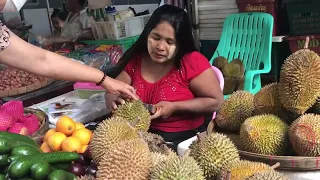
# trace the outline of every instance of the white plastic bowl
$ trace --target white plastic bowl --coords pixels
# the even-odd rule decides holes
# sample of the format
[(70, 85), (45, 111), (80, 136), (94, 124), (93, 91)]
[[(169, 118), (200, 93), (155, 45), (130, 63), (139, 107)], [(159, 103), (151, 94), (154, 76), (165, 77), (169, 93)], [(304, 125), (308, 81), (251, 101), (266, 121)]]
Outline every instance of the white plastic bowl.
[(183, 156), (188, 149), (192, 142), (198, 139), (197, 136), (193, 136), (195, 137), (192, 137), (178, 144), (177, 151), (177, 152), (179, 156)]

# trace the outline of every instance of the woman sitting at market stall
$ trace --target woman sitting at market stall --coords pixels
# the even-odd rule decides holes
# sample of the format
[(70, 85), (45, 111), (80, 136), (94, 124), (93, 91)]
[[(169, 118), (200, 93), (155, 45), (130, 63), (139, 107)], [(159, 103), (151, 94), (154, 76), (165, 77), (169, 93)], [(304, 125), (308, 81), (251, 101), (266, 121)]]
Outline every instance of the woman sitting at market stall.
[[(5, 26), (0, 22), (0, 64), (4, 64), (18, 69), (33, 73), (41, 76), (70, 81), (91, 82), (96, 83), (104, 88), (109, 92), (115, 94), (125, 94), (133, 99), (137, 99), (133, 87), (122, 82), (113, 79), (107, 76), (101, 71), (95, 68), (81, 64), (70, 59), (52, 52), (44, 50), (26, 42), (13, 33)], [(0, 12), (18, 12), (26, 1), (4, 0), (0, 0)]]
[[(136, 89), (136, 93), (144, 103), (153, 104), (160, 109), (152, 117), (150, 132), (161, 135), (166, 142), (174, 142), (172, 148), (175, 149), (179, 143), (195, 135), (198, 131), (202, 132), (206, 129), (204, 122), (205, 118), (204, 113), (212, 112), (218, 110), (223, 102), (223, 95), (216, 77), (208, 60), (196, 50), (192, 33), (192, 29), (187, 14), (183, 9), (173, 6), (167, 5), (163, 5), (156, 10), (149, 20), (137, 42), (128, 50), (120, 60), (118, 66), (123, 69), (116, 79), (132, 85)], [(106, 106), (114, 111), (119, 103), (123, 104), (124, 100), (120, 97), (115, 96), (111, 94), (106, 94)]]
[(42, 40), (45, 46), (57, 43), (70, 42), (81, 39), (86, 39), (84, 40), (92, 39), (94, 38), (91, 27), (91, 24), (88, 16), (86, 12), (86, 6), (87, 0), (67, 0), (66, 3), (66, 8), (68, 9), (69, 13), (63, 26), (61, 30), (61, 33), (59, 37), (54, 37)]

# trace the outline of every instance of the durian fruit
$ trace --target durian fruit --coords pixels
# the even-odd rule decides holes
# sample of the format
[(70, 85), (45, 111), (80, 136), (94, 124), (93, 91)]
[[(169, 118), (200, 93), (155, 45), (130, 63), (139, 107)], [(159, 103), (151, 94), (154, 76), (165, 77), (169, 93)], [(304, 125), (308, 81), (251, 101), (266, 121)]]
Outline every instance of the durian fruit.
[(100, 162), (98, 166), (97, 176), (97, 180), (113, 179), (117, 179), (121, 180), (123, 179), (140, 180), (149, 180), (150, 173), (152, 166), (152, 158), (147, 143), (140, 139), (133, 139), (131, 140), (123, 141), (112, 148), (108, 149)]
[(245, 69), (243, 63), (241, 59), (237, 58), (235, 59), (234, 59), (229, 63), (232, 64), (238, 64), (240, 67), (239, 75), (244, 76)]
[(121, 117), (130, 122), (132, 122), (136, 120), (136, 119), (140, 119), (139, 123), (135, 126), (138, 130), (147, 131), (148, 131), (150, 126), (151, 120), (151, 116), (149, 112), (145, 107), (143, 104), (143, 102), (139, 100), (135, 100), (133, 101), (127, 102), (123, 105), (119, 106), (115, 112), (114, 112), (113, 116)]
[(285, 175), (274, 170), (270, 170), (272, 171), (265, 171), (257, 173), (256, 173), (252, 176), (244, 180), (289, 180), (289, 178), (285, 176)]
[(171, 153), (168, 153), (168, 155), (156, 152), (151, 152), (153, 166), (151, 167), (154, 167), (161, 162), (166, 160), (177, 156), (177, 154), (172, 151)]
[(292, 118), (292, 113), (288, 112), (282, 105), (280, 101), (279, 96), (278, 90), (279, 84), (275, 83), (272, 83), (265, 86), (257, 93), (254, 96), (255, 115), (269, 114), (273, 114), (279, 117), (287, 122), (292, 122), (293, 116)]
[(219, 175), (223, 171), (227, 170), (229, 164), (235, 161), (239, 160), (239, 156), (238, 151), (236, 147), (230, 139), (226, 136), (222, 134), (218, 133), (211, 133), (204, 137), (198, 135), (198, 139), (192, 142), (189, 148), (190, 150), (190, 156), (193, 157), (204, 171), (205, 177), (210, 178)]
[(237, 84), (237, 80), (235, 78), (229, 77), (224, 77), (224, 83), (223, 94), (226, 95), (232, 94), (236, 89)]
[(85, 175), (80, 177), (76, 178), (79, 180), (93, 180), (97, 179), (93, 176), (89, 175)]
[[(297, 51), (291, 55), (285, 60), (280, 72), (280, 78), (279, 82), (280, 84), (279, 89), (279, 93), (281, 102), (285, 108), (297, 114), (304, 114), (316, 101), (320, 94), (320, 58), (317, 53), (306, 48)], [(306, 45), (308, 45), (309, 40), (307, 37)]]
[(152, 152), (158, 152), (164, 154), (168, 154), (172, 152), (171, 150), (166, 144), (163, 138), (159, 135), (153, 133), (142, 131), (139, 132), (140, 137), (148, 143), (149, 150)]
[(228, 63), (230, 64), (225, 65), (223, 69), (222, 68), (222, 73), (224, 77), (231, 77), (236, 78), (241, 76), (240, 69), (241, 71), (241, 68), (239, 64), (234, 64)]
[(301, 116), (291, 124), (289, 131), (289, 136), (291, 144), (294, 150), (298, 155), (303, 156), (317, 157), (320, 156), (320, 130), (319, 132), (320, 126), (320, 115), (313, 114), (309, 113), (310, 114), (305, 114)]
[(180, 157), (182, 156), (177, 156), (170, 158), (158, 163), (153, 169), (152, 167), (151, 176), (150, 180), (181, 180), (185, 179), (192, 180), (203, 180), (205, 179), (202, 170), (195, 160), (192, 157), (188, 156)]
[[(267, 170), (269, 171), (273, 170), (269, 165), (262, 163), (258, 162), (254, 162), (245, 160), (239, 160), (241, 161), (236, 161), (230, 164), (228, 168), (228, 172), (229, 171), (231, 176), (231, 180), (243, 180), (253, 175), (258, 172), (266, 171)], [(226, 172), (223, 172), (220, 178), (221, 180), (225, 178), (226, 174)]]
[(219, 57), (215, 58), (212, 65), (216, 67), (220, 70), (222, 70), (228, 63), (228, 61), (225, 57), (221, 56), (217, 56)]
[(223, 104), (221, 108), (218, 112), (215, 121), (220, 128), (231, 131), (239, 131), (241, 124), (248, 118), (252, 116), (254, 109), (253, 97), (254, 97), (251, 93), (244, 91), (237, 91), (233, 93), (229, 96), (229, 97)]
[(284, 155), (289, 144), (288, 134), (289, 126), (278, 117), (274, 115), (270, 114), (266, 114), (264, 115), (258, 115), (248, 118), (242, 125), (240, 131), (240, 139), (243, 150), (251, 152), (256, 153), (267, 155)]
[(119, 117), (112, 117), (110, 118), (105, 120), (98, 124), (98, 125), (95, 131), (94, 131), (92, 139), (90, 145), (89, 145), (93, 160), (98, 164), (105, 153), (105, 151), (112, 147), (114, 145), (122, 141), (138, 138), (140, 138), (136, 129), (130, 125), (127, 121)]

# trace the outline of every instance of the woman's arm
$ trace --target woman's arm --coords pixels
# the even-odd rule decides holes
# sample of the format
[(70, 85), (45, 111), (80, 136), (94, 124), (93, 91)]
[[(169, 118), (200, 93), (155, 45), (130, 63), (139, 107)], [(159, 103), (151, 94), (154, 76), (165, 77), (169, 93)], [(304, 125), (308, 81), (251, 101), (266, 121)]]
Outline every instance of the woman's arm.
[[(0, 62), (9, 66), (26, 71), (42, 76), (51, 77), (51, 78), (72, 81), (92, 82), (97, 83), (101, 80), (104, 75), (102, 71), (89, 66), (83, 65), (81, 63), (73, 61), (70, 59), (52, 52), (41, 49), (26, 42), (10, 32), (10, 39), (9, 37), (10, 44), (7, 48), (0, 53)], [(134, 94), (134, 90), (132, 87), (121, 82), (108, 77), (107, 76), (102, 85), (108, 91), (112, 93), (118, 94), (121, 92), (127, 94), (136, 99)], [(117, 88), (124, 88), (123, 91)]]
[(211, 112), (219, 110), (224, 100), (223, 94), (220, 87), (219, 83), (215, 75), (213, 70), (211, 68), (206, 70), (198, 76), (192, 80), (191, 81), (189, 85), (191, 90), (195, 96), (195, 98), (190, 100), (185, 101), (173, 102), (174, 110), (177, 112), (189, 112), (200, 113)]

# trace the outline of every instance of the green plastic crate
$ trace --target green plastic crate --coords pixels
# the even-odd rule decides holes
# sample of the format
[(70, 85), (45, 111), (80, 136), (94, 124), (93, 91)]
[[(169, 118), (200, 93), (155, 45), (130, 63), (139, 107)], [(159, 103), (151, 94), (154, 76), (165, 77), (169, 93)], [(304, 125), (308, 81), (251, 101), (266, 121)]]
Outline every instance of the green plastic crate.
[(125, 50), (127, 50), (136, 42), (139, 37), (140, 36), (133, 36), (135, 37), (131, 37), (119, 40), (91, 40), (81, 41), (84, 43), (90, 45), (123, 45), (123, 48), (124, 46)]

